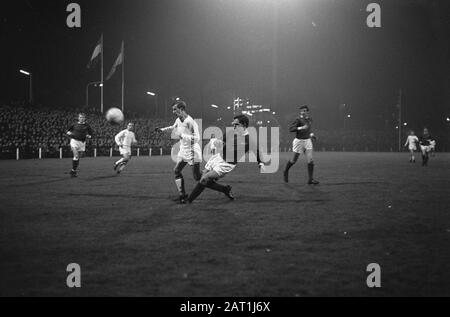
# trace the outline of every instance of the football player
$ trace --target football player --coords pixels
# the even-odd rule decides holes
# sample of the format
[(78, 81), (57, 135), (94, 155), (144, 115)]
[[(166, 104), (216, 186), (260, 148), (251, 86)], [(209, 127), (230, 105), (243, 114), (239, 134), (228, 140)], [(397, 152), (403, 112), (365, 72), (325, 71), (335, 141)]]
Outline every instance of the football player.
[(227, 185), (227, 186), (217, 183), (218, 180), (234, 170), (237, 164), (246, 153), (251, 149), (256, 149), (256, 155), (259, 166), (262, 170), (265, 164), (261, 162), (256, 140), (252, 140), (247, 129), (249, 125), (249, 119), (244, 115), (239, 115), (234, 117), (234, 121), (232, 122), (234, 129), (234, 133), (226, 136), (226, 139), (233, 138), (237, 135), (237, 139), (243, 141), (243, 145), (237, 142), (233, 142), (234, 147), (230, 153), (233, 157), (227, 157), (226, 142), (213, 137), (208, 144), (210, 150), (213, 154), (205, 166), (205, 169), (201, 178), (189, 196), (187, 200), (188, 203), (192, 203), (204, 190), (206, 188), (221, 192), (231, 200), (234, 200), (231, 186)]
[(414, 151), (418, 150), (416, 145), (419, 141), (418, 137), (415, 135), (414, 131), (411, 130), (409, 135), (404, 146), (407, 147), (407, 145), (411, 155), (409, 162), (415, 163), (415, 160)]
[(92, 128), (86, 122), (86, 116), (83, 112), (78, 115), (78, 122), (70, 126), (67, 132), (67, 134), (71, 139), (70, 143), (71, 149), (73, 153), (72, 168), (70, 172), (70, 177), (77, 177), (77, 170), (79, 163), (80, 158), (85, 151), (86, 143), (86, 139), (91, 139), (93, 134)]
[(316, 139), (311, 129), (312, 119), (309, 114), (309, 108), (306, 104), (300, 107), (300, 115), (293, 123), (289, 128), (290, 132), (296, 132), (296, 137), (293, 141), (293, 150), (294, 154), (291, 160), (288, 161), (286, 167), (284, 171), (284, 180), (286, 183), (288, 182), (289, 170), (297, 161), (300, 155), (301, 154), (305, 154), (307, 159), (307, 166), (309, 179), (308, 180), (308, 184), (313, 185), (319, 184), (320, 183), (313, 178), (314, 167), (313, 154), (313, 146), (312, 139)]
[(154, 130), (161, 132), (172, 131), (172, 136), (180, 139), (180, 148), (177, 157), (177, 162), (174, 169), (175, 181), (179, 195), (179, 201), (182, 203), (186, 202), (187, 197), (182, 171), (187, 164), (192, 165), (193, 176), (196, 181), (199, 181), (201, 177), (200, 163), (202, 159), (202, 151), (199, 143), (200, 139), (199, 127), (192, 117), (186, 112), (186, 103), (180, 100), (175, 102), (172, 106), (173, 113), (177, 118), (173, 126), (162, 128), (157, 128)]
[(132, 144), (136, 144), (137, 142), (135, 135), (133, 131), (134, 127), (134, 123), (129, 122), (127, 128), (118, 133), (115, 137), (115, 142), (119, 147), (120, 153), (123, 157), (114, 163), (114, 169), (118, 174), (121, 173), (130, 160), (132, 155), (131, 150)]
[(432, 137), (427, 128), (424, 128), (423, 133), (424, 134), (420, 137), (419, 142), (422, 154), (422, 166), (428, 166), (429, 154), (432, 150), (432, 145), (434, 141), (433, 137)]

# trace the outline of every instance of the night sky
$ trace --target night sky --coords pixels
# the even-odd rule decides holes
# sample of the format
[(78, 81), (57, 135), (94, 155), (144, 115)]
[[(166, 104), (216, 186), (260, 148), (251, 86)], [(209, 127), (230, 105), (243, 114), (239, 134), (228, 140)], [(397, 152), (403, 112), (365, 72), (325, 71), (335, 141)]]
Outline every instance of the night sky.
[[(81, 29), (71, 29), (66, 26), (66, 6), (73, 1), (36, 1), (8, 0), (1, 3), (1, 57), (2, 65), (0, 103), (28, 100), (28, 78), (18, 72), (21, 67), (33, 73), (35, 103), (52, 107), (82, 107), (85, 103), (86, 84), (100, 79), (100, 63), (91, 71), (86, 66), (102, 33), (104, 37), (104, 71), (106, 77), (120, 50), (121, 40), (125, 41), (125, 71), (126, 83), (125, 106), (127, 110), (155, 115), (155, 101), (145, 91), (157, 91), (159, 104), (158, 115), (164, 114), (163, 105), (172, 96), (179, 96), (186, 100), (194, 117), (210, 117), (216, 115), (209, 105), (229, 106), (235, 97), (250, 98), (252, 103), (265, 105), (278, 112), (282, 120), (292, 117), (300, 104), (307, 103), (312, 106), (312, 114), (319, 128), (340, 127), (338, 104), (347, 103), (353, 119), (350, 124), (356, 127), (378, 128), (394, 110), (399, 88), (403, 89), (404, 118), (413, 125), (443, 125), (445, 115), (450, 117), (450, 1), (393, 0), (389, 1), (319, 0), (113, 0), (75, 1), (81, 5)], [(120, 106), (121, 68), (105, 86), (105, 107)], [(372, 2), (380, 3), (382, 10), (382, 28), (369, 29), (366, 24), (366, 5)], [(90, 87), (90, 105), (100, 107), (100, 89)]]

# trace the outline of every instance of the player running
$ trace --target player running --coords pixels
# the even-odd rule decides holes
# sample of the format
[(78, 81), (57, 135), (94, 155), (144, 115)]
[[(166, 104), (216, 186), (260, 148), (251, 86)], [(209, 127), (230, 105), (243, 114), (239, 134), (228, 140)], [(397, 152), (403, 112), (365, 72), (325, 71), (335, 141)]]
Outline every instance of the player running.
[(311, 130), (312, 119), (309, 114), (309, 108), (306, 104), (300, 107), (300, 116), (292, 124), (289, 129), (290, 132), (296, 132), (296, 137), (293, 142), (293, 150), (294, 154), (292, 159), (288, 161), (286, 167), (284, 171), (284, 180), (286, 183), (288, 182), (289, 170), (297, 161), (300, 155), (301, 154), (305, 154), (307, 159), (308, 177), (309, 175), (308, 184), (313, 185), (319, 184), (320, 183), (313, 178), (314, 167), (313, 156), (313, 144), (311, 140), (315, 138)]
[(131, 154), (132, 156), (131, 150), (132, 144), (136, 144), (137, 142), (134, 132), (133, 133), (134, 127), (134, 123), (129, 122), (127, 128), (118, 133), (115, 137), (115, 142), (119, 147), (120, 153), (123, 157), (114, 163), (114, 172), (115, 170), (119, 175), (131, 159)]
[(70, 172), (70, 177), (77, 177), (77, 170), (79, 163), (80, 158), (85, 151), (86, 143), (86, 139), (91, 139), (93, 134), (92, 129), (89, 124), (86, 123), (86, 116), (83, 112), (78, 115), (78, 122), (70, 126), (68, 130), (67, 134), (71, 139), (70, 143), (71, 149), (73, 153), (72, 168)]
[[(232, 153), (233, 153), (233, 157), (227, 157), (226, 144), (226, 140), (224, 141), (214, 138), (211, 139), (208, 145), (213, 155), (208, 161), (200, 180), (189, 196), (187, 200), (188, 203), (192, 203), (204, 190), (206, 188), (221, 192), (227, 196), (230, 200), (234, 200), (231, 186), (226, 186), (216, 183), (218, 179), (222, 178), (229, 173), (234, 170), (238, 162), (250, 149), (256, 149), (256, 157), (260, 168), (264, 168), (264, 164), (260, 160), (259, 152), (256, 141), (251, 139), (250, 135), (247, 129), (249, 125), (249, 119), (244, 115), (239, 115), (234, 117), (233, 125), (234, 127), (234, 133), (225, 137), (228, 138), (233, 138), (237, 135), (238, 142), (233, 142), (234, 146)], [(244, 142), (243, 144), (238, 144), (240, 138)], [(221, 153), (223, 153), (225, 159), (223, 158)]]
[(409, 162), (411, 163), (415, 163), (415, 160), (414, 151), (418, 150), (416, 145), (419, 141), (418, 137), (415, 135), (414, 131), (411, 130), (409, 135), (404, 146), (407, 147), (407, 145), (409, 150), (411, 154), (411, 156)]
[(419, 142), (422, 154), (422, 166), (428, 166), (429, 154), (432, 150), (432, 146), (433, 142), (435, 145), (435, 142), (433, 138), (429, 132), (427, 128), (424, 128), (423, 133), (424, 134), (420, 137)]
[(193, 176), (196, 181), (199, 181), (201, 177), (200, 163), (202, 159), (202, 151), (199, 143), (200, 139), (199, 127), (192, 117), (186, 112), (186, 103), (183, 101), (176, 101), (172, 106), (173, 113), (177, 116), (175, 123), (171, 126), (163, 128), (157, 128), (154, 130), (161, 132), (172, 130), (172, 136), (180, 139), (180, 148), (177, 157), (177, 162), (174, 169), (175, 181), (179, 195), (179, 201), (182, 203), (186, 202), (187, 197), (188, 197), (185, 191), (184, 179), (182, 173), (182, 171), (187, 164), (192, 165)]

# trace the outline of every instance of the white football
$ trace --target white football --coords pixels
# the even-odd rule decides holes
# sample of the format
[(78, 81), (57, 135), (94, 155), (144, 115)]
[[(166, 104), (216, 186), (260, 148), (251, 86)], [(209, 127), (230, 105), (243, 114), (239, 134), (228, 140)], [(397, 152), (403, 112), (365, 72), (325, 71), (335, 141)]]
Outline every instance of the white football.
[(118, 124), (122, 123), (124, 120), (124, 116), (121, 110), (117, 108), (110, 108), (106, 113), (106, 120), (111, 123)]

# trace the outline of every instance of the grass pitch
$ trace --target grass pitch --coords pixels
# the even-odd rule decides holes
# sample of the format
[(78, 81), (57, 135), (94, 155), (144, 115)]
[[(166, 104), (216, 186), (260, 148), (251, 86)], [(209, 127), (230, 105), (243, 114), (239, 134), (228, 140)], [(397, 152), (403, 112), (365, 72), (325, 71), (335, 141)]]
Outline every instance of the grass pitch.
[[(112, 165), (116, 158), (85, 158), (81, 160), (78, 179), (69, 178), (71, 159), (55, 160), (0, 161), (0, 296), (7, 296), (320, 296), (413, 296), (450, 295), (450, 154), (439, 154), (431, 159), (428, 167), (408, 163), (408, 153), (351, 153), (323, 152), (315, 154), (316, 178), (322, 183), (314, 187), (306, 185), (306, 163), (300, 160), (291, 170), (290, 184), (284, 184), (281, 170), (290, 155), (282, 154), (280, 171), (276, 174), (259, 174), (257, 164), (241, 164), (220, 182), (232, 185), (237, 200), (230, 202), (224, 195), (207, 189), (193, 205), (177, 205), (172, 200), (176, 195), (172, 169), (174, 164), (169, 157), (134, 158), (120, 176), (113, 173)], [(78, 263), (81, 267), (81, 288), (69, 289), (66, 285), (68, 263)], [(369, 289), (366, 284), (368, 263), (378, 263), (381, 267), (381, 288)], [(194, 187), (191, 169), (187, 166), (184, 172), (188, 192)]]

